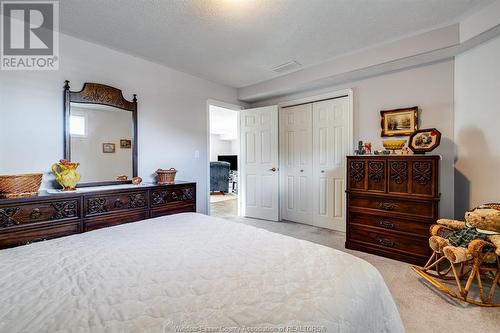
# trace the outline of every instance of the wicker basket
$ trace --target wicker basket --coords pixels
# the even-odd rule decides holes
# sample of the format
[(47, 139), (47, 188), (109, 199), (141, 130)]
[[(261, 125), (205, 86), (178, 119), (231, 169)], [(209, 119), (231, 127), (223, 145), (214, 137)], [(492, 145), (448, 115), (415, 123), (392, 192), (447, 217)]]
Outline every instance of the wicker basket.
[(175, 182), (175, 178), (177, 171), (176, 169), (172, 168), (166, 170), (164, 169), (159, 169), (156, 171), (157, 179), (157, 184), (163, 185), (166, 184), (174, 184)]
[(34, 174), (10, 175), (0, 175), (0, 197), (5, 198), (10, 198), (28, 196), (32, 196), (37, 195), (41, 184), (43, 173), (32, 173)]
[(495, 209), (500, 211), (500, 203), (486, 203), (488, 204), (484, 204), (477, 207), (472, 210), (479, 208), (482, 208)]

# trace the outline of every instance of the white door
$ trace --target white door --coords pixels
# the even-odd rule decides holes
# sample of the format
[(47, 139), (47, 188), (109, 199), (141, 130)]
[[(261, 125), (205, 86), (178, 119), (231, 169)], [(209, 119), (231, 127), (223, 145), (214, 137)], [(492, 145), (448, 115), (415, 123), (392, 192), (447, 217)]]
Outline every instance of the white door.
[(313, 160), (314, 169), (313, 174), (314, 185), (313, 190), (313, 224), (317, 226), (336, 230), (345, 231), (345, 157), (350, 146), (349, 139), (349, 98), (340, 98), (313, 103), (313, 145), (314, 149)]
[(242, 110), (240, 115), (241, 161), (242, 167), (240, 180), (241, 184), (242, 215), (249, 217), (276, 221), (279, 220), (279, 175), (278, 168), (279, 164), (278, 155), (278, 110), (277, 106), (270, 106), (259, 108)]
[(311, 224), (312, 220), (312, 176), (313, 172), (312, 161), (312, 103), (289, 107), (280, 109), (280, 146), (281, 166), (280, 170), (282, 186), (281, 210), (283, 219), (296, 222)]

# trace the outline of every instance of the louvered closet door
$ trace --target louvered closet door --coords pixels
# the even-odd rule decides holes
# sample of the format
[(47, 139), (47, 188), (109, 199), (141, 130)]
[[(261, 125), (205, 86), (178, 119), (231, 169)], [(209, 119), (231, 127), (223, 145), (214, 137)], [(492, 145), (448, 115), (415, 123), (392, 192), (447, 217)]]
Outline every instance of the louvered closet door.
[(341, 98), (313, 103), (313, 183), (313, 224), (317, 226), (336, 230), (345, 231), (345, 157), (347, 153), (349, 145), (348, 140), (348, 107), (349, 103), (347, 98)]
[(312, 112), (312, 104), (302, 105), (284, 108), (280, 110), (280, 134), (281, 168), (282, 196), (281, 200), (282, 208), (282, 218), (291, 221), (312, 224)]

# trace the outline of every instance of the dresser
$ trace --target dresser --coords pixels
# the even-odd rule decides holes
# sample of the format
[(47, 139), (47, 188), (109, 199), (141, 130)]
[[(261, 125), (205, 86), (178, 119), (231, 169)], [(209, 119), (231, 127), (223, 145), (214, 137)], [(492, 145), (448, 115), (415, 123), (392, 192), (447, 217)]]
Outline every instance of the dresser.
[(136, 186), (130, 185), (96, 188), (84, 188), (74, 193), (63, 193), (51, 194), (43, 191), (37, 197), (10, 199), (0, 199), (0, 249), (23, 245), (35, 242), (89, 231), (120, 224), (138, 221), (149, 218), (184, 212), (196, 212), (196, 184), (189, 182), (177, 182), (171, 185), (146, 185)]
[(347, 156), (347, 229), (346, 248), (371, 253), (398, 260), (419, 265), (424, 265), (431, 253), (428, 243), (430, 225), (436, 222), (439, 217), (439, 202), (440, 198), (439, 185), (439, 156), (415, 155), (390, 155), (386, 156)]

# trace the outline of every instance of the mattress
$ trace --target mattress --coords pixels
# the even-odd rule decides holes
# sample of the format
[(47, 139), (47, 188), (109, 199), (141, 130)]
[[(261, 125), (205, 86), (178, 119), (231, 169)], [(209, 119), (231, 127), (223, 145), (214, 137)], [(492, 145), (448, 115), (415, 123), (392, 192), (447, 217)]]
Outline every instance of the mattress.
[(379, 272), (365, 261), (337, 250), (242, 224), (193, 213), (187, 213), (142, 221), (0, 251), (0, 332), (250, 332), (405, 332), (395, 304)]

